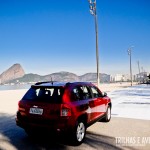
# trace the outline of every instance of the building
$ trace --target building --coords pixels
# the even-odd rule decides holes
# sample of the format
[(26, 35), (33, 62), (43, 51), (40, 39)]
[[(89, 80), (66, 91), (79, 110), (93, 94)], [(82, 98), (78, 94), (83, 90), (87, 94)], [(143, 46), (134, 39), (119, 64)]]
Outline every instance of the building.
[(140, 73), (135, 75), (135, 81), (139, 82), (140, 83), (145, 83), (147, 81), (148, 77), (146, 77), (150, 74), (147, 72), (142, 72)]
[(130, 81), (130, 76), (128, 74), (122, 75), (124, 74), (116, 74), (114, 77), (113, 81), (116, 82), (125, 82)]

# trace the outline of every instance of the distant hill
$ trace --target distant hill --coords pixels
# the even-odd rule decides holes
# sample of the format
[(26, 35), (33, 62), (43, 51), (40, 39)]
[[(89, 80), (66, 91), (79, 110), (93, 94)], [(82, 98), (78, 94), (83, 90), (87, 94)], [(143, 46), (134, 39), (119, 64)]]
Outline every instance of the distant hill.
[[(29, 73), (31, 74), (25, 74), (23, 69), (20, 64), (14, 64), (14, 65), (4, 72), (0, 77), (1, 84), (10, 83), (27, 83), (43, 81), (52, 81), (50, 80), (56, 81), (60, 81), (64, 82), (66, 81), (70, 82), (75, 81), (84, 81), (95, 82), (97, 81), (97, 77), (96, 73), (87, 73), (83, 75), (79, 76), (73, 73), (69, 72), (67, 72), (63, 71), (50, 74), (42, 76), (37, 74)], [(110, 82), (110, 75), (104, 74), (100, 74), (100, 81), (103, 82)]]
[(10, 81), (17, 78), (23, 77), (25, 74), (25, 73), (21, 65), (19, 64), (15, 64), (1, 74), (0, 77), (0, 84), (2, 84)]
[(18, 83), (16, 82), (25, 83), (33, 82), (46, 81), (52, 81), (50, 80), (57, 81), (61, 81), (61, 82), (65, 81), (63, 82), (68, 81), (68, 82), (71, 81), (69, 82), (74, 81), (79, 81), (79, 77), (75, 74), (67, 72), (59, 72), (57, 73), (53, 73), (48, 75), (42, 76), (35, 74), (29, 73), (31, 74), (25, 74), (23, 77), (19, 78), (9, 81), (10, 84), (10, 82), (13, 83)]
[[(87, 73), (79, 77), (79, 80), (82, 81), (96, 82), (97, 80), (97, 73)], [(100, 73), (100, 81), (103, 82), (110, 82), (110, 75), (104, 74), (105, 73)]]
[(52, 81), (50, 80), (57, 81), (79, 81), (79, 80), (78, 76), (72, 73), (66, 72), (60, 72), (56, 73), (53, 73), (48, 75), (42, 76), (35, 74), (29, 73), (31, 74), (25, 74), (23, 77), (15, 79), (10, 81), (11, 83), (15, 83), (19, 81), (20, 82), (28, 83), (31, 82), (47, 81)]
[(44, 76), (44, 79), (50, 81), (51, 79), (55, 81), (79, 81), (79, 78), (76, 74), (68, 72), (63, 71), (61, 72), (54, 73)]
[(39, 74), (35, 74), (29, 73), (31, 74), (26, 74), (22, 77), (18, 78), (15, 79), (10, 81), (11, 83), (24, 82), (24, 83), (35, 82), (42, 81), (43, 80), (42, 76), (38, 75)]
[[(21, 83), (37, 82), (42, 81), (52, 81), (50, 80), (57, 81), (65, 82), (82, 81), (95, 82), (97, 81), (97, 77), (96, 73), (88, 73), (81, 76), (76, 76), (78, 75), (68, 72), (59, 72), (57, 73), (53, 73), (48, 75), (42, 76), (35, 74), (25, 74), (23, 77), (19, 78), (9, 81), (9, 83), (17, 83), (19, 81)], [(100, 81), (103, 82), (110, 82), (110, 75), (104, 74), (100, 74)]]
[(87, 73), (79, 77), (80, 79), (80, 81), (88, 81), (93, 82), (97, 80), (97, 74), (95, 73)]

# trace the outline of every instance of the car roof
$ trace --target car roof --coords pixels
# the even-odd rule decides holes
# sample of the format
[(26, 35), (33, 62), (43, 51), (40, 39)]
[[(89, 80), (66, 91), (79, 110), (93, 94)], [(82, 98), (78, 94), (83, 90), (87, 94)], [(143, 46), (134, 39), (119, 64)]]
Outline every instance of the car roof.
[(40, 87), (38, 86), (43, 87), (50, 87), (54, 86), (59, 87), (64, 87), (68, 85), (92, 85), (92, 83), (90, 82), (58, 82), (54, 81), (56, 82), (51, 81), (48, 81), (44, 82), (38, 82), (34, 85), (31, 86), (36, 87)]

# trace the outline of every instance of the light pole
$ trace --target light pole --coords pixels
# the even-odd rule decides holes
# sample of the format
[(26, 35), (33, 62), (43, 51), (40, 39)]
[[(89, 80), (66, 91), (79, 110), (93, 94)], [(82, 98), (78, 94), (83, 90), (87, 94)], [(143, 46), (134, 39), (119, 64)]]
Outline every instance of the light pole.
[(140, 66), (139, 61), (137, 61), (139, 73), (139, 83), (141, 79)]
[(127, 50), (128, 52), (128, 54), (130, 58), (130, 75), (131, 85), (131, 87), (133, 83), (132, 76), (132, 62), (131, 57), (132, 59), (131, 54), (132, 56), (132, 51), (131, 50), (133, 46), (132, 46)]
[(98, 24), (97, 17), (96, 4), (96, 0), (92, 1), (94, 0), (88, 0), (89, 2), (90, 9), (90, 13), (94, 16), (95, 22), (95, 26), (96, 40), (96, 57), (97, 71), (97, 86), (99, 87), (100, 82), (99, 67), (99, 58), (98, 43)]

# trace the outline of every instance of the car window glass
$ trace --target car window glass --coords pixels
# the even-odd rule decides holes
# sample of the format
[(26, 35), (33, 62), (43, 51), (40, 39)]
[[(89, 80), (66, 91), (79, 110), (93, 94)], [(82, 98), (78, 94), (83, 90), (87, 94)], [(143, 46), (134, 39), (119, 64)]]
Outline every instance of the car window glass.
[(91, 87), (91, 90), (93, 94), (94, 98), (102, 97), (102, 93), (100, 93), (98, 89), (95, 87)]
[(89, 90), (86, 86), (82, 86), (81, 89), (82, 87), (83, 95), (83, 99), (87, 99), (91, 98), (91, 94)]
[(91, 98), (91, 95), (88, 88), (85, 86), (78, 86), (74, 88), (73, 91), (74, 99), (77, 100), (85, 100)]
[(81, 98), (80, 99), (79, 89), (77, 87), (73, 89), (72, 98), (74, 100), (80, 100)]
[(35, 88), (30, 88), (27, 92), (22, 99), (24, 99), (32, 101), (38, 101), (51, 102), (49, 103), (54, 102), (54, 103), (56, 102), (60, 102), (63, 94), (63, 89), (56, 87), (52, 87), (48, 88), (42, 87), (43, 88), (39, 87), (37, 88), (33, 87)]

